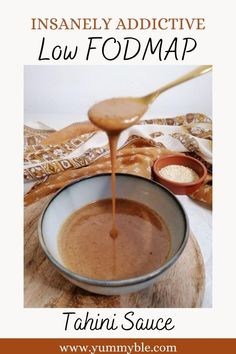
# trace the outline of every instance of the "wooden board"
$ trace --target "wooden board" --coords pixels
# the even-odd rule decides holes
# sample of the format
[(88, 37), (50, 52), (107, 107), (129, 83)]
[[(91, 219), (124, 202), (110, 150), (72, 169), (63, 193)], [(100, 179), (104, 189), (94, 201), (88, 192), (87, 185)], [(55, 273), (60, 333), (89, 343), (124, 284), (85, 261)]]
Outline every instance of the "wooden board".
[(24, 261), (24, 305), (31, 308), (42, 307), (76, 307), (90, 308), (103, 307), (154, 307), (182, 308), (185, 307), (200, 307), (203, 301), (205, 278), (204, 265), (200, 249), (194, 235), (190, 236), (188, 243), (183, 253), (175, 265), (170, 268), (157, 283), (150, 287), (141, 291), (135, 293), (118, 296), (108, 296), (96, 295), (85, 291), (77, 287), (61, 276), (45, 256), (39, 244), (37, 232), (37, 228), (39, 216), (48, 199), (45, 199), (25, 208), (25, 238)]

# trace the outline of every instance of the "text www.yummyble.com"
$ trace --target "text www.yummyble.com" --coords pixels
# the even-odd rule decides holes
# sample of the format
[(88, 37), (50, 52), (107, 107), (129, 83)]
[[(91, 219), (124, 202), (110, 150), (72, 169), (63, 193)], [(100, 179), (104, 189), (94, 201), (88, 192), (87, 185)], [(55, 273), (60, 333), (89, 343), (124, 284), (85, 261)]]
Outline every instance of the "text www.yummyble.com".
[(176, 345), (148, 345), (143, 342), (138, 343), (134, 342), (133, 344), (125, 345), (59, 345), (59, 352), (66, 352), (71, 353), (69, 352), (86, 353), (92, 354), (99, 353), (120, 353), (124, 354), (141, 353), (174, 353), (178, 351)]

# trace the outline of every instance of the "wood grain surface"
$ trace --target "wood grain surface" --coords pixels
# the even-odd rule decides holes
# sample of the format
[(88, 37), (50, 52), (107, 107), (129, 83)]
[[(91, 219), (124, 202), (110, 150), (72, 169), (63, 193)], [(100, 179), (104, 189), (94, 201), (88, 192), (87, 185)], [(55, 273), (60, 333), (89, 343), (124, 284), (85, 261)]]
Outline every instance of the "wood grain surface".
[(85, 291), (77, 287), (61, 276), (45, 256), (39, 244), (37, 232), (38, 220), (43, 209), (49, 198), (47, 198), (25, 208), (24, 221), (24, 233), (25, 237), (24, 250), (24, 306), (28, 308), (39, 308), (44, 307), (55, 308), (70, 307), (79, 308), (114, 307), (161, 308), (201, 307), (204, 293), (205, 276), (203, 260), (199, 246), (194, 236), (191, 233), (187, 246), (178, 261), (152, 286), (138, 292), (119, 296), (105, 296), (93, 294)]

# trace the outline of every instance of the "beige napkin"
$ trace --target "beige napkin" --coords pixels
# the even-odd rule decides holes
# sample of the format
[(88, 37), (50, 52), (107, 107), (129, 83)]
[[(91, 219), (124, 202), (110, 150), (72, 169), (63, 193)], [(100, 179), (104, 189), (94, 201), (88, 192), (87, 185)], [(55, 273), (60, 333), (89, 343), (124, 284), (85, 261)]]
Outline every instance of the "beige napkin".
[[(107, 172), (111, 170), (107, 137), (105, 133), (98, 130), (89, 122), (73, 124), (59, 131), (55, 131), (47, 127), (43, 129), (36, 129), (25, 126), (24, 178), (29, 186), (25, 198), (25, 205), (30, 204), (50, 194), (55, 192), (66, 184), (81, 177), (99, 173)], [(203, 114), (188, 114), (174, 118), (150, 119), (143, 120), (138, 124), (128, 129), (122, 133), (119, 141), (117, 157), (117, 172), (130, 173), (152, 178), (152, 166), (154, 161), (163, 154), (176, 153), (186, 153), (198, 158), (206, 164), (209, 174), (206, 182), (192, 197), (211, 206), (212, 200), (211, 173), (212, 153), (212, 120)]]

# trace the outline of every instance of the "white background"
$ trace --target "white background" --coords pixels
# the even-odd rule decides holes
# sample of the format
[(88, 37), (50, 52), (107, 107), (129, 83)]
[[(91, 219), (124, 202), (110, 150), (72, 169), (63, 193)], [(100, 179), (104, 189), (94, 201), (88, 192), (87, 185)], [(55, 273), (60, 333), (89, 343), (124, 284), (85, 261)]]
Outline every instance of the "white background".
[[(25, 98), (24, 111), (24, 116), (25, 122), (39, 120), (46, 124), (53, 125), (54, 128), (60, 128), (73, 122), (87, 119), (87, 111), (95, 102), (106, 98), (118, 96), (141, 96), (153, 91), (196, 67), (192, 66), (168, 66), (152, 65), (148, 66), (144, 65), (120, 66), (82, 66), (51, 66), (25, 66), (24, 77)], [(209, 73), (170, 90), (164, 93), (153, 103), (148, 112), (148, 116), (153, 117), (169, 117), (192, 112), (200, 112), (212, 117), (212, 75)]]
[[(127, 1), (112, 2), (108, 1), (75, 1), (65, 2), (41, 0), (37, 2), (23, 1), (18, 3), (8, 2), (7, 14), (2, 12), (2, 25), (3, 29), (1, 65), (1, 97), (5, 97), (1, 103), (1, 120), (2, 124), (1, 145), (2, 170), (1, 177), (1, 201), (2, 205), (0, 265), (1, 275), (1, 299), (0, 303), (1, 321), (1, 337), (80, 337), (84, 336), (91, 337), (113, 336), (120, 337), (235, 337), (235, 300), (236, 296), (235, 277), (236, 262), (235, 251), (236, 247), (235, 228), (235, 211), (234, 204), (235, 192), (233, 178), (235, 170), (234, 142), (236, 129), (234, 115), (235, 107), (235, 81), (234, 18), (233, 1), (225, 0), (224, 4), (208, 1), (191, 2), (184, 0), (159, 2), (151, 0), (147, 2)], [(184, 63), (195, 65), (209, 62), (214, 65), (214, 176), (214, 225), (213, 232), (214, 268), (214, 309), (145, 309), (135, 310), (136, 314), (145, 317), (171, 316), (176, 326), (173, 331), (165, 333), (141, 332), (133, 331), (129, 333), (118, 332), (112, 333), (87, 333), (64, 332), (64, 324), (60, 309), (23, 309), (23, 195), (22, 181), (23, 115), (23, 64), (37, 64), (38, 40), (43, 35), (30, 32), (29, 18), (35, 16), (94, 17), (102, 16), (151, 17), (171, 16), (206, 17), (209, 29), (200, 34), (194, 33), (195, 38), (199, 39), (199, 49)], [(59, 40), (70, 41), (83, 36), (78, 34), (55, 33), (48, 35), (48, 41)], [(114, 313), (113, 309), (108, 310), (94, 310), (89, 313)], [(120, 317), (126, 310), (116, 310)], [(138, 36), (143, 39), (145, 35), (142, 31)], [(168, 64), (178, 64), (171, 60)], [(151, 60), (145, 63), (151, 64)]]

